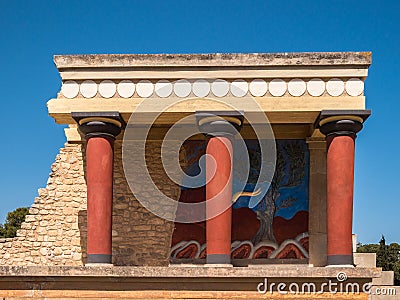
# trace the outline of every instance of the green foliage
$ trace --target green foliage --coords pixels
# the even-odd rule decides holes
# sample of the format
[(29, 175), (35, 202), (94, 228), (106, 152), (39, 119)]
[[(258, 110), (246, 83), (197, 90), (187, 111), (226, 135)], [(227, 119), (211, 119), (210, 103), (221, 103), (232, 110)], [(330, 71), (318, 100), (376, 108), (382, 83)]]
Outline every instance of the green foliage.
[(0, 223), (0, 237), (3, 238), (11, 238), (16, 236), (17, 230), (21, 228), (21, 223), (25, 220), (25, 216), (29, 213), (29, 208), (23, 207), (22, 208), (18, 208), (15, 210), (7, 214), (6, 222), (2, 226)]
[(379, 249), (379, 245), (377, 244), (366, 244), (364, 245), (360, 243), (358, 243), (357, 246), (357, 252), (360, 253), (377, 253), (378, 249)]
[(362, 253), (376, 253), (376, 259), (377, 267), (381, 267), (383, 271), (394, 271), (395, 285), (400, 285), (400, 245), (396, 243), (391, 243), (390, 245), (386, 245), (386, 242), (383, 234), (379, 244), (366, 244), (364, 245), (360, 243), (357, 246), (357, 252)]

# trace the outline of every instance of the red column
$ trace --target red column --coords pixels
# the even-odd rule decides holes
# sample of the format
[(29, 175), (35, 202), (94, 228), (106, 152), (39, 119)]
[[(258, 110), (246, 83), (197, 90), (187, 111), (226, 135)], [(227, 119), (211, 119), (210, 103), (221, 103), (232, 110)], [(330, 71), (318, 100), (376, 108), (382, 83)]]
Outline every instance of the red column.
[(328, 265), (353, 265), (352, 234), (353, 196), (354, 176), (354, 165), (355, 141), (357, 134), (363, 127), (363, 122), (368, 118), (371, 113), (369, 110), (354, 110), (350, 111), (330, 110), (320, 112), (319, 129), (326, 136), (327, 146), (327, 261)]
[(327, 152), (327, 245), (328, 265), (349, 265), (353, 264), (352, 249), (352, 226), (353, 204), (354, 168), (355, 135), (332, 135), (327, 137), (327, 143), (328, 147)]
[[(208, 143), (206, 153), (213, 158), (207, 157), (206, 162), (206, 175), (207, 179), (206, 190), (206, 212), (207, 216), (206, 227), (207, 259), (207, 263), (212, 264), (230, 264), (231, 239), (232, 199), (232, 144), (229, 138), (225, 137), (212, 137)], [(214, 216), (218, 211), (223, 211), (220, 215)]]
[(118, 112), (72, 112), (71, 116), (79, 125), (79, 131), (86, 136), (86, 172), (87, 194), (87, 263), (92, 264), (97, 263), (108, 264), (112, 264), (112, 212), (113, 190), (113, 152), (114, 140), (120, 133), (124, 123), (122, 118)]
[(86, 155), (86, 170), (87, 192), (87, 227), (88, 232), (87, 243), (87, 247), (88, 263), (111, 263), (112, 247), (112, 209), (113, 187), (113, 147), (114, 139), (106, 136), (95, 136), (87, 138)]

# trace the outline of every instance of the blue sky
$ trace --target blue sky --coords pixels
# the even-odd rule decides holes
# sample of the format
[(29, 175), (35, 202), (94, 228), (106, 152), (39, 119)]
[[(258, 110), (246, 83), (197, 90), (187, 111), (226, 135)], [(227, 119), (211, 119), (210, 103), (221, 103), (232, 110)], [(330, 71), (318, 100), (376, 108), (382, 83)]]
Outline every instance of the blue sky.
[(400, 242), (399, 218), (400, 206), (400, 197), (398, 193), (400, 161), (399, 157), (398, 116), (400, 98), (397, 92), (400, 80), (400, 1), (392, 1), (202, 1), (8, 1), (0, 0), (0, 91), (2, 131), (0, 154), (2, 170), (1, 175), (0, 220), (4, 219), (7, 212), (21, 206), (29, 206), (37, 195), (37, 189), (45, 186), (52, 162), (65, 141), (63, 126), (55, 124), (52, 118), (47, 115), (46, 102), (60, 90), (61, 81), (52, 59), (53, 54), (113, 53), (193, 53), (226, 52), (291, 52), (314, 51), (373, 51), (373, 61), (366, 84), (367, 106), (374, 112), (357, 139), (354, 220), (354, 231), (362, 243), (378, 242), (381, 234), (385, 234), (388, 242)]

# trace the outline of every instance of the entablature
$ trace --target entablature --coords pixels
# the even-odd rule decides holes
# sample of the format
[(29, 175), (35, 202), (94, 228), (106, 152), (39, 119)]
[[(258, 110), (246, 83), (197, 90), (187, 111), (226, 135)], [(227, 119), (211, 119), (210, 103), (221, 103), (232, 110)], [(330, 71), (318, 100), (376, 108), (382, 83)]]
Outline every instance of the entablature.
[[(278, 53), (274, 54), (262, 53), (238, 54), (167, 54), (71, 55), (55, 56), (54, 60), (62, 79), (62, 87), (56, 98), (47, 102), (49, 113), (59, 124), (76, 124), (71, 116), (72, 112), (93, 112), (118, 111), (126, 123), (132, 114), (143, 101), (152, 101), (145, 110), (140, 110), (144, 120), (139, 116), (138, 122), (147, 122), (146, 113), (161, 112), (154, 125), (167, 128), (182, 118), (201, 110), (232, 110), (231, 105), (244, 110), (245, 115), (251, 113), (254, 107), (245, 105), (249, 99), (257, 104), (257, 109), (264, 112), (273, 126), (280, 128), (290, 136), (291, 129), (282, 127), (298, 125), (302, 134), (309, 134), (308, 128), (313, 125), (322, 110), (365, 110), (364, 82), (368, 74), (368, 68), (371, 62), (371, 52), (332, 52), (330, 53)], [(166, 109), (160, 109), (166, 101), (175, 103)], [(75, 131), (74, 126), (70, 126), (70, 132)]]

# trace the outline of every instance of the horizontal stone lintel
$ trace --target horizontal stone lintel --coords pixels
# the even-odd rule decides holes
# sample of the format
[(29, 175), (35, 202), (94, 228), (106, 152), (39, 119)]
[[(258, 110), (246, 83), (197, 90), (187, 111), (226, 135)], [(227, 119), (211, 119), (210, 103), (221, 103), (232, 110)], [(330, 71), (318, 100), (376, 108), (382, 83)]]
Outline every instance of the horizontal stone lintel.
[[(295, 99), (292, 97), (260, 97), (255, 99), (261, 110), (265, 112), (271, 123), (314, 123), (322, 110), (334, 109), (351, 110), (361, 110), (365, 109), (365, 96), (358, 96), (356, 97), (305, 97), (302, 99)], [(132, 113), (138, 106), (142, 100), (137, 98), (131, 99), (108, 99), (96, 98), (88, 99), (81, 98), (77, 99), (52, 99), (47, 102), (49, 115), (53, 117), (58, 124), (75, 124), (70, 112), (87, 112), (118, 111), (121, 115), (126, 123)], [(231, 111), (232, 107), (214, 100), (205, 98), (200, 101), (197, 100), (181, 102), (167, 109), (157, 120), (158, 123), (165, 124), (175, 124), (176, 121), (187, 115), (193, 114), (197, 111), (202, 110), (207, 110), (211, 107), (215, 110), (227, 110)], [(242, 99), (238, 98), (231, 101), (233, 106), (240, 110), (244, 110), (245, 114), (251, 113), (250, 109), (244, 106)], [(156, 112), (160, 110), (160, 105), (156, 103), (150, 113)], [(146, 121), (145, 116), (146, 112), (144, 111), (140, 113)], [(139, 123), (142, 120), (137, 119)]]
[(96, 266), (74, 267), (63, 266), (59, 267), (55, 266), (0, 266), (0, 281), (8, 280), (9, 277), (17, 278), (22, 277), (28, 277), (32, 278), (41, 277), (108, 277), (143, 278), (248, 278), (336, 278), (337, 274), (341, 272), (346, 273), (347, 277), (355, 279), (372, 278), (376, 278), (381, 276), (382, 272), (381, 268), (361, 268), (339, 267), (312, 267), (301, 265), (294, 265), (278, 266), (269, 265), (265, 266), (235, 267), (183, 266), (157, 267), (125, 267), (114, 266), (110, 267), (102, 266)]
[(98, 54), (84, 55), (54, 55), (54, 61), (58, 69), (73, 68), (106, 67), (148, 67), (161, 66), (168, 67), (185, 66), (189, 67), (210, 66), (254, 66), (258, 67), (265, 66), (274, 66), (297, 65), (313, 66), (352, 65), (362, 65), (369, 66), (372, 60), (372, 56), (371, 52), (300, 52), (296, 53), (220, 53), (198, 54)]
[(220, 78), (232, 80), (237, 79), (264, 79), (268, 80), (275, 79), (284, 79), (289, 80), (293, 78), (311, 79), (312, 78), (322, 78), (326, 80), (332, 78), (352, 78), (352, 77), (364, 79), (368, 76), (368, 69), (361, 67), (344, 67), (328, 68), (319, 66), (313, 67), (298, 66), (296, 67), (275, 68), (269, 67), (260, 67), (256, 69), (242, 67), (240, 68), (218, 68), (206, 67), (194, 69), (184, 68), (154, 69), (148, 68), (136, 68), (112, 69), (114, 68), (78, 69), (71, 69), (59, 70), (62, 81), (70, 80), (83, 81), (89, 79), (99, 81), (105, 79), (118, 81), (123, 79), (136, 80), (145, 80), (156, 81), (160, 79), (176, 80), (183, 79), (191, 80), (200, 79), (215, 79)]

